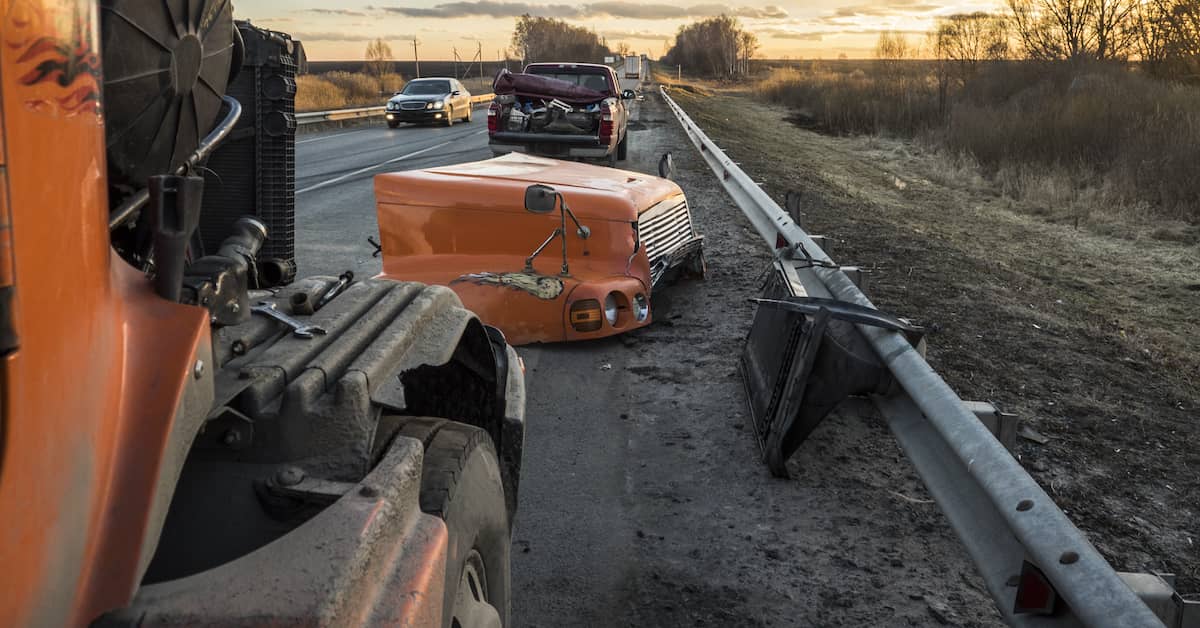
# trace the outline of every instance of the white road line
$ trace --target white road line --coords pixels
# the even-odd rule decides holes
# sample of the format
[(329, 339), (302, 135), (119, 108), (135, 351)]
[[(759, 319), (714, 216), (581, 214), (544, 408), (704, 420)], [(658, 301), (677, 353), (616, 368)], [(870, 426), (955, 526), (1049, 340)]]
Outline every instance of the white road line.
[(486, 129), (475, 132), (394, 158), (381, 163), (363, 168), (317, 184), (296, 191), (294, 194), (298, 195), (333, 185), (359, 175), (384, 166), (411, 158), (457, 142), (470, 136), (485, 133)]
[(297, 141), (297, 145), (341, 137), (361, 132), (367, 129), (360, 129), (348, 132), (329, 135)]

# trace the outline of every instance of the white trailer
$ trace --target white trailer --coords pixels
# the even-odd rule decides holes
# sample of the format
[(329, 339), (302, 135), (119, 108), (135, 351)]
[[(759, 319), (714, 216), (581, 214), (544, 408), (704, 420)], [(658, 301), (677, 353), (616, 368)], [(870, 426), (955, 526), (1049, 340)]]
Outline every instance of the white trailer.
[(624, 78), (641, 78), (641, 58), (637, 55), (630, 55), (625, 57), (624, 66)]

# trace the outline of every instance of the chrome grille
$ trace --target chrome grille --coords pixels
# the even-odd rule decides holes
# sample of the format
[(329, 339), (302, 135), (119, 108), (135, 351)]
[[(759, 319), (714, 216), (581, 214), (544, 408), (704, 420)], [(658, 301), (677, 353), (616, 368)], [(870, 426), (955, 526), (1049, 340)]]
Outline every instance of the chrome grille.
[(400, 109), (409, 111), (416, 110), (421, 110), (425, 109), (427, 103), (423, 102), (401, 102), (400, 105)]
[(681, 195), (661, 202), (642, 213), (638, 219), (639, 234), (652, 267), (656, 261), (692, 239), (694, 235), (686, 199)]

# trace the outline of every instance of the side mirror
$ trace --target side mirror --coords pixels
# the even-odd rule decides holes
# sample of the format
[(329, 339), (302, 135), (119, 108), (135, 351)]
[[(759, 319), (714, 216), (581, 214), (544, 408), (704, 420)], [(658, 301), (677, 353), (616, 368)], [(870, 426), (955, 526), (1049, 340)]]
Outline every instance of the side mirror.
[(621, 98), (624, 100), (631, 100), (636, 98), (636, 94), (633, 90), (625, 89), (621, 94)]
[(458, 90), (453, 90), (450, 95), (453, 96), (460, 96), (461, 94), (462, 93)]
[(553, 212), (555, 208), (555, 202), (557, 194), (553, 188), (545, 185), (535, 184), (527, 188), (525, 194), (525, 207), (527, 211), (537, 214), (545, 214)]

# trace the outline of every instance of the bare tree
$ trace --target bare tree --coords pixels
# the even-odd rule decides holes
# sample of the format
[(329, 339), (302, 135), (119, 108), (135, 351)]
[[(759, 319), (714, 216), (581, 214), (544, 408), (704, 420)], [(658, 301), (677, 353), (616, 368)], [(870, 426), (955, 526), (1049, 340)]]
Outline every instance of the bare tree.
[(1002, 17), (983, 12), (967, 14), (955, 14), (939, 19), (934, 32), (933, 51), (936, 59), (948, 62), (955, 77), (964, 84), (973, 76), (982, 62), (1003, 59), (1008, 56), (1008, 26), (1006, 20)]
[(393, 53), (388, 43), (380, 38), (368, 43), (366, 54), (366, 73), (376, 79), (379, 85), (380, 94), (386, 93), (385, 78), (390, 72), (392, 68)]
[(755, 55), (758, 49), (757, 38), (743, 30), (737, 18), (726, 15), (720, 15), (679, 27), (674, 43), (662, 59), (669, 65), (679, 65), (691, 71), (724, 78), (734, 77), (747, 71), (749, 59)]
[(1139, 0), (1007, 0), (1012, 13), (1012, 24), (1026, 55), (1030, 58), (1040, 60), (1092, 60), (1105, 61), (1124, 58), (1130, 51), (1136, 36), (1134, 18)]
[(876, 46), (875, 53), (876, 58), (883, 60), (899, 60), (907, 58), (909, 46), (907, 40), (900, 34), (890, 31), (885, 30), (880, 33)]

